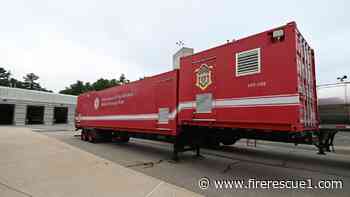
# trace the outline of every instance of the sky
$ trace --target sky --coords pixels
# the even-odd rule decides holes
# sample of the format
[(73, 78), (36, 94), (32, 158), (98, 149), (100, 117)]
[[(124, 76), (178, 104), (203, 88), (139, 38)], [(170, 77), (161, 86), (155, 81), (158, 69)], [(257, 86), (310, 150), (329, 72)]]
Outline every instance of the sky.
[(336, 82), (336, 78), (345, 74), (350, 77), (350, 9), (349, 1), (334, 0), (284, 1), (256, 1), (246, 0), (242, 1), (222, 0), (178, 0), (174, 1), (158, 0), (139, 1), (133, 0), (26, 0), (0, 0), (0, 66), (12, 72), (15, 78), (21, 79), (27, 73), (33, 72), (40, 77), (39, 81), (42, 86), (56, 92), (63, 89), (78, 80), (93, 82), (99, 78), (118, 78), (123, 72), (130, 81), (168, 71), (172, 69), (172, 56), (179, 48), (175, 43), (182, 39), (187, 47), (194, 48), (196, 52), (219, 45), (224, 44), (227, 40), (238, 39), (295, 21), (299, 29), (316, 53), (316, 71), (318, 84), (332, 83)]

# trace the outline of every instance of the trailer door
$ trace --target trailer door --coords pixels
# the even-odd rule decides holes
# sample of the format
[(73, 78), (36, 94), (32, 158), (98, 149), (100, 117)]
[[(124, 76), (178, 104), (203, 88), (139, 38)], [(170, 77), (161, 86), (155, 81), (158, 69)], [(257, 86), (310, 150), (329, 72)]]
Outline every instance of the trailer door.
[(215, 121), (216, 119), (214, 107), (215, 103), (214, 101), (215, 99), (216, 80), (215, 77), (216, 57), (206, 58), (202, 60), (196, 61), (192, 63), (194, 71), (192, 83), (193, 85), (193, 99), (195, 108), (193, 114), (192, 121)]
[(158, 114), (157, 129), (162, 133), (169, 133), (175, 130), (176, 126), (176, 119), (175, 119), (177, 103), (177, 97), (176, 93), (177, 89), (177, 76), (175, 72), (170, 74), (172, 75), (166, 77), (158, 82), (155, 87), (155, 93), (156, 109), (158, 110)]

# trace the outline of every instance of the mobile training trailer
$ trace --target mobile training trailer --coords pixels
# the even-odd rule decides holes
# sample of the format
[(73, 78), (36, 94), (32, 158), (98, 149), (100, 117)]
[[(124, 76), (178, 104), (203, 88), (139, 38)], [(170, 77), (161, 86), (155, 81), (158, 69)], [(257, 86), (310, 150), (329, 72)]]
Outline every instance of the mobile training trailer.
[(93, 142), (101, 138), (110, 139), (126, 142), (132, 137), (156, 138), (174, 143), (174, 157), (176, 160), (178, 153), (188, 150), (196, 150), (199, 156), (199, 148), (205, 144), (221, 144), (230, 145), (235, 143), (238, 139), (245, 138), (259, 139), (300, 144), (314, 144), (319, 147), (319, 151), (323, 154), (325, 137), (318, 129), (319, 124), (316, 91), (314, 51), (306, 41), (297, 28), (296, 23), (292, 22), (282, 26), (194, 54), (187, 48), (177, 53), (182, 56), (174, 70), (127, 84), (110, 88), (105, 90), (88, 92), (79, 96), (76, 113), (76, 129), (82, 129), (82, 140)]

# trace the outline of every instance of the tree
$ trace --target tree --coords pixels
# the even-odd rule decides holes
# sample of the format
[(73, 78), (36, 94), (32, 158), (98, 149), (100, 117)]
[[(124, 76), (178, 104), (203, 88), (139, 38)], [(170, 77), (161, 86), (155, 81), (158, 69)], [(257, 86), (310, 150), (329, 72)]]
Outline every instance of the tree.
[(39, 83), (36, 83), (36, 82), (39, 78), (39, 76), (38, 76), (33, 73), (31, 73), (27, 74), (27, 75), (23, 77), (24, 81), (24, 86), (26, 89), (35, 90), (42, 90), (42, 89)]
[(93, 89), (92, 84), (91, 86), (90, 82), (86, 82), (85, 85), (85, 91), (92, 91)]
[(108, 79), (105, 79), (101, 78), (99, 79), (95, 82), (92, 85), (93, 89), (99, 91), (97, 90), (101, 90), (111, 87), (110, 82)]
[(79, 80), (75, 83), (70, 85), (70, 87), (66, 87), (65, 90), (61, 90), (59, 93), (63, 94), (76, 95), (80, 95), (80, 94), (88, 91), (88, 90), (82, 81)]
[(24, 81), (24, 82), (21, 81), (11, 77), (11, 72), (1, 67), (0, 68), (0, 86), (4, 86), (16, 88), (26, 89), (42, 91), (49, 92), (53, 92), (50, 90), (48, 90), (40, 86), (40, 84), (35, 82), (36, 81), (40, 78), (39, 77), (33, 73), (30, 73), (23, 77)]
[(18, 80), (14, 78), (10, 78), (10, 87), (17, 88), (25, 89), (24, 83), (20, 81), (18, 81)]
[(11, 73), (3, 68), (4, 67), (0, 67), (0, 86), (5, 86), (9, 87), (10, 85), (10, 79)]
[(120, 83), (118, 80), (114, 79), (113, 79), (111, 80), (110, 81), (110, 87), (116, 86), (121, 84)]
[(122, 74), (119, 78), (119, 80), (115, 79), (108, 80), (108, 79), (101, 78), (91, 84), (92, 83), (86, 82), (84, 85), (84, 82), (78, 80), (76, 83), (72, 84), (68, 87), (67, 87), (63, 90), (59, 91), (59, 93), (64, 94), (74, 95), (78, 95), (82, 93), (94, 90), (99, 91), (97, 90), (102, 90), (108, 88), (131, 82), (127, 79), (126, 78), (124, 74)]
[(124, 74), (120, 74), (122, 75), (119, 77), (119, 83), (122, 84), (126, 84), (130, 82), (128, 79), (127, 80)]

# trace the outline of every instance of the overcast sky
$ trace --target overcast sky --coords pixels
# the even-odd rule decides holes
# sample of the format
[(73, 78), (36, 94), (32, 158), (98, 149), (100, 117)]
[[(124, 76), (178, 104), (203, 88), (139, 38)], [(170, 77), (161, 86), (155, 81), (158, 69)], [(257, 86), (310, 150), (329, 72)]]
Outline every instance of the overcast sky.
[(178, 0), (170, 1), (162, 0), (146, 1), (126, 0), (122, 1), (112, 0), (0, 0), (0, 65), (11, 71), (15, 77), (21, 79), (26, 73), (33, 72), (40, 76), (39, 82), (46, 88), (56, 91), (60, 90), (79, 79), (92, 82), (101, 77), (110, 78), (116, 78), (122, 73), (132, 80), (170, 70), (172, 65), (172, 55), (178, 48), (175, 41), (184, 40), (185, 45), (199, 51), (224, 43), (229, 39), (237, 39), (285, 24), (290, 21), (296, 21), (301, 32), (316, 52), (317, 75), (318, 83), (326, 83), (335, 82), (337, 77), (343, 74), (350, 75), (350, 1), (321, 1), (292, 1), (257, 1), (231, 1)]

